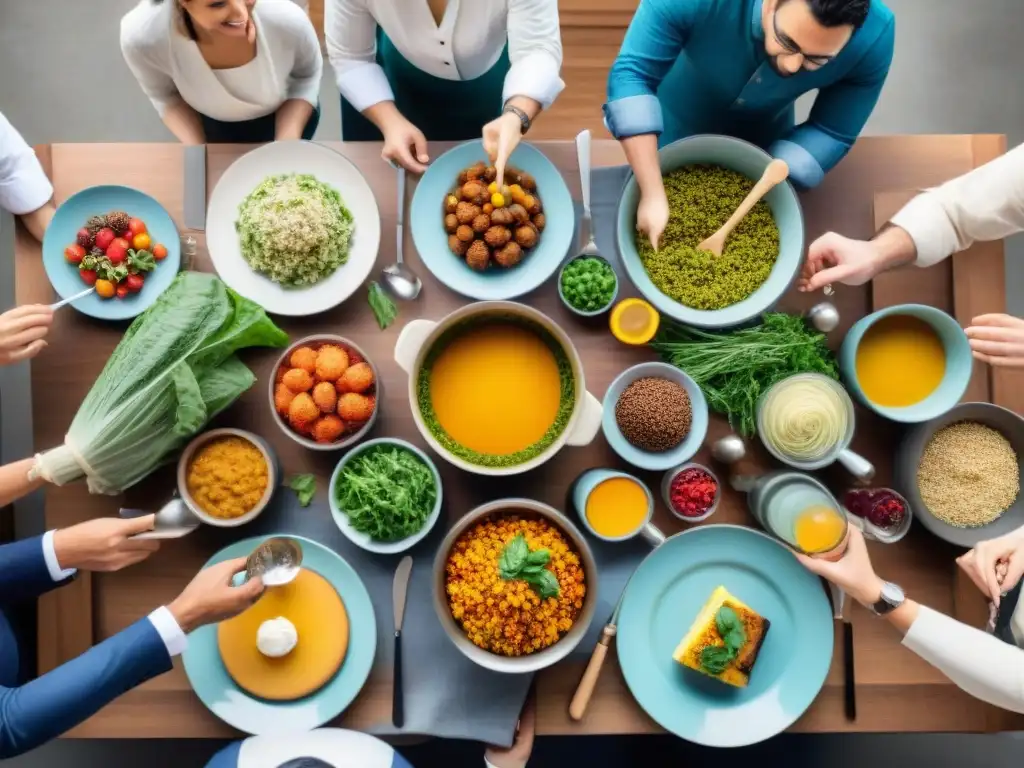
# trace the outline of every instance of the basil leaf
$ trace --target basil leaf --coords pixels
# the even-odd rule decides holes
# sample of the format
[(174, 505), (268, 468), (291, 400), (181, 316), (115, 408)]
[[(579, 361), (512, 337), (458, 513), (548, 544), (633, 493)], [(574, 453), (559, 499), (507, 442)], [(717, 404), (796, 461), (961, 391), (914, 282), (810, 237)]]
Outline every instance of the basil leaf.
[(520, 570), (520, 575), (523, 579), (532, 575), (536, 575), (547, 568), (545, 565), (535, 564), (530, 564), (529, 562)]
[(289, 486), (297, 495), (300, 506), (304, 507), (308, 507), (315, 495), (316, 487), (316, 479), (314, 475), (310, 474), (296, 475), (289, 482)]
[(538, 549), (540, 550), (530, 551), (525, 562), (529, 565), (536, 565), (545, 566), (550, 560), (550, 552), (546, 549)]
[(529, 554), (529, 549), (524, 535), (520, 533), (511, 540), (505, 547), (499, 559), (499, 568), (502, 578), (506, 580), (517, 578), (526, 561)]
[(560, 586), (556, 577), (550, 570), (545, 569), (535, 576), (530, 577), (529, 582), (533, 588), (537, 591), (542, 600), (553, 597), (558, 597), (560, 593)]
[(720, 646), (707, 646), (702, 650), (700, 658), (700, 665), (704, 670), (713, 675), (719, 675), (723, 673), (734, 657), (734, 653), (728, 648)]
[(716, 627), (726, 646), (734, 651), (738, 651), (746, 642), (746, 635), (744, 625), (735, 610), (723, 604), (716, 614)]

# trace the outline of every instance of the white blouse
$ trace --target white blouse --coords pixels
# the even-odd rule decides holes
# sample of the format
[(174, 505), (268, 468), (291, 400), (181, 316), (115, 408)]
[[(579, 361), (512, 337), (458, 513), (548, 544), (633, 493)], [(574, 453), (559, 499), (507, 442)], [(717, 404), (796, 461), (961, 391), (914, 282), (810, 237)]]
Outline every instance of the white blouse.
[(52, 196), (53, 188), (33, 150), (1, 112), (0, 114), (0, 208), (19, 216), (40, 209)]
[(426, 0), (328, 0), (325, 12), (325, 33), (328, 52), (341, 95), (359, 111), (395, 97), (382, 69), (376, 62), (376, 32), (379, 25), (403, 57), (421, 70), (438, 78), (456, 81), (473, 80), (493, 68), (508, 42), (511, 67), (504, 81), (503, 102), (516, 95), (532, 98), (548, 108), (565, 86), (560, 77), (562, 55), (557, 0), (448, 0), (441, 24), (437, 25)]
[(213, 70), (205, 61), (196, 43), (180, 31), (176, 19), (176, 0), (165, 0), (158, 4), (148, 0), (142, 1), (123, 18), (121, 24), (121, 46), (124, 57), (144, 91), (160, 114), (179, 97), (201, 114), (220, 121), (237, 122), (258, 118), (275, 112), (286, 99), (301, 99), (317, 106), (323, 61), (315, 30), (306, 13), (292, 0), (258, 0), (252, 11), (257, 33), (256, 56), (252, 62), (232, 70)]
[(1024, 650), (924, 606), (920, 606), (918, 615), (902, 641), (904, 645), (942, 672), (959, 687), (976, 698), (1007, 710), (1024, 714)]
[(917, 246), (917, 266), (929, 266), (976, 243), (1001, 239), (1024, 230), (1024, 144), (970, 172), (916, 197), (894, 216), (890, 222), (908, 232)]

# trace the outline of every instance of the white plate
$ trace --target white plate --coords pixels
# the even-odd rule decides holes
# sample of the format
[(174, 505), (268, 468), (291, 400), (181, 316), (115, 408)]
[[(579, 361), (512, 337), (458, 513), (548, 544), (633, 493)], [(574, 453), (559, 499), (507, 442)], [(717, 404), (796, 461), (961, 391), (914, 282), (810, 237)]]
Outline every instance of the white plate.
[[(341, 154), (315, 143), (304, 141), (282, 141), (266, 144), (247, 153), (234, 162), (220, 178), (210, 198), (207, 215), (207, 244), (213, 265), (220, 278), (233, 290), (264, 307), (270, 313), (292, 316), (312, 315), (333, 308), (353, 294), (372, 272), (380, 242), (380, 216), (372, 190), (356, 166)], [(235, 224), (240, 204), (268, 175), (291, 174), (311, 174), (340, 193), (344, 204), (353, 216), (355, 225), (347, 261), (328, 277), (313, 285), (303, 288), (285, 288), (252, 269), (242, 256)]]

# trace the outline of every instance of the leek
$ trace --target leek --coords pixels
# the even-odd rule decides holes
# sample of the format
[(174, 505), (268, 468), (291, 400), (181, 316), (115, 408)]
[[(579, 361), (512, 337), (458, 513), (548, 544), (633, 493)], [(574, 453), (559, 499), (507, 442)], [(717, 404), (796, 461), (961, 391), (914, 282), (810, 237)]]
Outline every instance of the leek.
[(131, 324), (80, 407), (61, 446), (37, 456), (31, 475), (61, 486), (85, 476), (91, 493), (116, 494), (140, 481), (172, 455), (218, 413), (228, 407), (256, 381), (253, 374), (233, 353), (250, 346), (284, 347), (289, 337), (272, 323), (261, 307), (229, 290), (216, 276), (191, 271), (179, 274), (160, 298)]

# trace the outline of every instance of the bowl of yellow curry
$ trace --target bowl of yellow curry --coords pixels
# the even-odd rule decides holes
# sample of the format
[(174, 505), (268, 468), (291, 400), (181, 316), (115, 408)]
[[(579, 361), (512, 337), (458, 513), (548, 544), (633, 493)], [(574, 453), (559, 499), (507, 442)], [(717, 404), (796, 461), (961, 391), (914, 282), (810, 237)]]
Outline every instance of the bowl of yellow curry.
[(232, 428), (219, 428), (200, 434), (187, 445), (178, 463), (177, 480), (179, 495), (193, 513), (206, 524), (219, 527), (235, 527), (253, 520), (268, 506), (278, 482), (278, 469), (276, 459), (269, 446), (260, 438), (249, 432)]
[(439, 548), (434, 564), (433, 596), (436, 613), (448, 637), (465, 656), (482, 667), (502, 673), (525, 674), (548, 667), (567, 657), (585, 636), (596, 609), (596, 562), (582, 534), (564, 515), (548, 505), (530, 499), (512, 498), (489, 502), (469, 512), (454, 525)]

